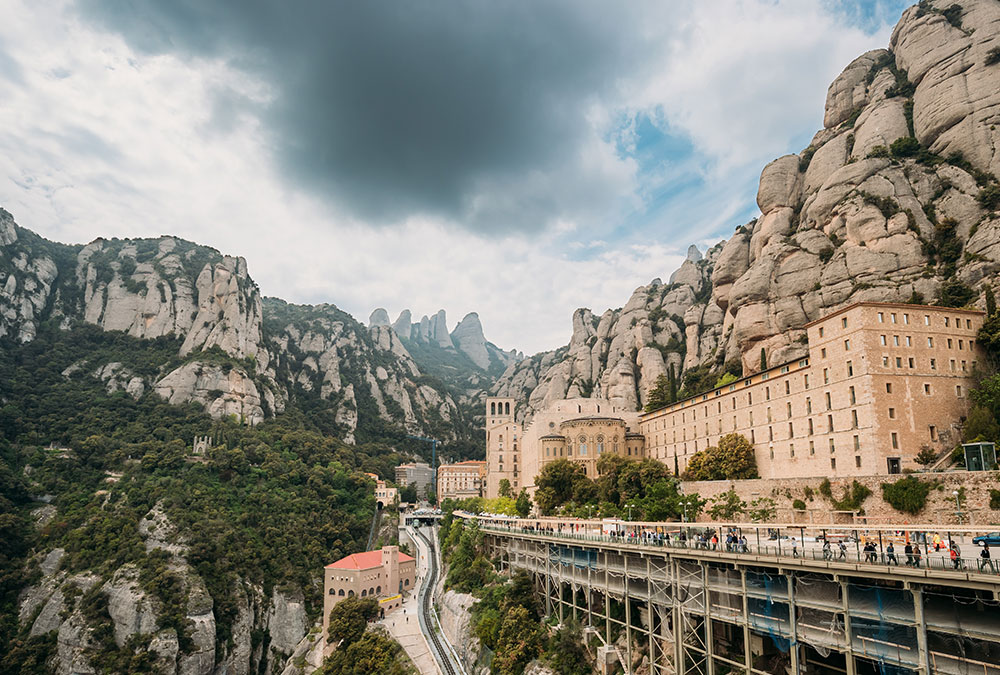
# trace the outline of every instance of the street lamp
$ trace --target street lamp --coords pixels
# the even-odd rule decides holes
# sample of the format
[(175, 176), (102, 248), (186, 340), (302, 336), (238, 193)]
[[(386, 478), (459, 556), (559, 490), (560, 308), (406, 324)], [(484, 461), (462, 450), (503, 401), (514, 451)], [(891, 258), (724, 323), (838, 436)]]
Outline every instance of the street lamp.
[(636, 505), (633, 504), (630, 504), (626, 505), (629, 510), (628, 513), (628, 520), (631, 521), (631, 512), (632, 508)]
[(592, 519), (592, 515), (593, 505), (588, 505), (588, 519)]
[(956, 502), (957, 516), (959, 524), (963, 523), (962, 522), (962, 516), (960, 500), (960, 493), (956, 490), (952, 492)]

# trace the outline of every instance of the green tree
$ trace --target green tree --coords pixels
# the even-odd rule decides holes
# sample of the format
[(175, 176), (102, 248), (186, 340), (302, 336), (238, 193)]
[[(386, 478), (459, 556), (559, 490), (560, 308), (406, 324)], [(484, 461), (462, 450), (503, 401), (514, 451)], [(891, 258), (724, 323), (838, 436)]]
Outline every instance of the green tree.
[(748, 515), (752, 522), (758, 523), (765, 522), (770, 522), (776, 518), (777, 512), (775, 500), (769, 497), (759, 497), (752, 500), (749, 506)]
[(675, 370), (675, 366), (672, 362), (669, 367), (668, 378), (669, 400), (671, 404), (677, 401), (678, 390), (677, 377)]
[(512, 497), (513, 495), (511, 484), (509, 480), (504, 478), (499, 481), (499, 496), (504, 497)]
[(765, 348), (762, 347), (760, 350), (760, 361), (759, 365), (761, 373), (767, 369), (767, 357)]
[(530, 514), (532, 505), (531, 500), (526, 490), (522, 488), (515, 503), (515, 508), (519, 516), (523, 518), (528, 516)]
[(583, 644), (583, 637), (579, 626), (574, 621), (562, 626), (550, 637), (545, 651), (544, 660), (551, 669), (560, 675), (590, 675), (594, 670), (588, 660), (586, 651)]
[(400, 645), (382, 632), (371, 631), (366, 633), (350, 644), (342, 644), (324, 663), (323, 667), (317, 671), (317, 675), (402, 675), (408, 671), (399, 663), (398, 658), (402, 651)]
[(708, 513), (714, 520), (733, 520), (739, 515), (745, 513), (746, 509), (746, 504), (732, 488), (728, 491), (710, 499), (710, 505), (708, 509)]
[(493, 671), (499, 675), (519, 675), (524, 672), (528, 663), (540, 654), (544, 639), (543, 628), (525, 607), (518, 606), (512, 608), (504, 615), (500, 628), (492, 666)]
[(724, 372), (716, 381), (714, 387), (715, 388), (723, 387), (736, 381), (739, 379), (737, 376), (730, 372)]
[(416, 483), (412, 483), (399, 489), (399, 497), (401, 502), (416, 503), (417, 499), (417, 488)]
[(720, 438), (718, 445), (696, 453), (689, 460), (685, 476), (689, 480), (722, 480), (749, 479), (758, 477), (755, 454), (752, 444), (742, 434), (730, 433)]
[(995, 441), (1000, 440), (1000, 426), (991, 411), (983, 405), (976, 404), (972, 406), (963, 426), (963, 438), (964, 442), (987, 441)]
[(551, 462), (544, 467), (536, 479), (537, 490), (535, 496), (536, 504), (543, 515), (549, 515), (561, 506), (571, 501), (577, 484), (582, 481), (588, 481), (583, 466), (562, 458)]
[(929, 445), (923, 445), (920, 450), (915, 456), (914, 461), (924, 467), (925, 470), (938, 459), (937, 454)]
[(984, 293), (987, 318), (993, 317), (997, 312), (997, 307), (994, 292), (990, 285), (986, 285)]
[(648, 393), (647, 402), (644, 409), (647, 412), (651, 412), (665, 408), (672, 403), (670, 391), (670, 379), (665, 375), (661, 374), (656, 379), (653, 386)]
[(358, 640), (365, 632), (368, 622), (378, 617), (378, 602), (371, 598), (348, 597), (336, 604), (330, 612), (330, 621), (328, 635), (328, 642), (341, 642), (341, 648)]
[(974, 404), (987, 410), (992, 416), (994, 420), (1000, 419), (1000, 374), (996, 374), (985, 378), (978, 383), (970, 392), (970, 396)]
[(946, 307), (965, 307), (975, 298), (975, 292), (960, 280), (956, 279), (950, 279), (942, 284), (940, 291), (938, 305)]

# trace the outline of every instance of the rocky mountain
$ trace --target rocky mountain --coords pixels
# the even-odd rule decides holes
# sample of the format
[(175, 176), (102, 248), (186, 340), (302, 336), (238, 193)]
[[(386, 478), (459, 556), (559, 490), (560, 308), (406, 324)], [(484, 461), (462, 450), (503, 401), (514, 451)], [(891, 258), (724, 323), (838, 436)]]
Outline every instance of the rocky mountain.
[(683, 372), (689, 390), (712, 385), (721, 369), (755, 371), (762, 348), (770, 364), (791, 360), (806, 354), (804, 325), (838, 307), (861, 300), (982, 306), (985, 285), (995, 285), (1000, 263), (1000, 130), (1000, 4), (994, 0), (924, 1), (906, 10), (892, 33), (889, 47), (858, 56), (830, 86), (825, 105), (824, 126), (801, 153), (775, 159), (761, 173), (757, 201), (761, 214), (700, 258), (693, 252), (666, 285), (655, 281), (636, 290), (624, 307), (595, 316), (586, 308), (575, 311), (570, 345), (509, 366), (493, 390), (519, 399), (521, 418), (564, 396), (603, 396), (630, 407), (642, 406), (651, 383), (672, 364)]
[(406, 343), (418, 343), (468, 356), (468, 370), (491, 382), (516, 357), (486, 342), (476, 316), (471, 314), (457, 329), (458, 343), (448, 334), (444, 311), (414, 326), (392, 328), (384, 311), (374, 313), (367, 328), (333, 305), (297, 306), (263, 296), (247, 271), (246, 260), (172, 237), (137, 240), (97, 240), (85, 246), (67, 246), (47, 241), (16, 224), (9, 213), (0, 209), (0, 334), (24, 343), (33, 340), (42, 321), (55, 321), (65, 329), (80, 321), (145, 339), (177, 339), (176, 358), (164, 363), (155, 375), (138, 375), (116, 362), (77, 364), (107, 382), (108, 390), (121, 389), (136, 397), (152, 390), (172, 403), (197, 402), (215, 417), (234, 415), (252, 425), (283, 411), (290, 401), (314, 398), (329, 409), (339, 435), (350, 443), (360, 434), (371, 439), (386, 427), (449, 441), (468, 440), (476, 425), (459, 410), (458, 393), (441, 381), (427, 378), (407, 349)]
[(452, 332), (448, 333), (446, 313), (442, 308), (433, 317), (423, 316), (419, 322), (411, 322), (411, 310), (403, 310), (395, 321), (390, 324), (388, 314), (384, 308), (376, 308), (369, 317), (369, 327), (391, 326), (396, 335), (408, 343), (419, 342), (446, 350), (456, 350), (467, 357), (475, 367), (488, 373), (499, 375), (511, 364), (523, 359), (523, 354), (515, 350), (506, 351), (487, 341), (478, 314), (474, 312), (468, 314), (457, 324)]

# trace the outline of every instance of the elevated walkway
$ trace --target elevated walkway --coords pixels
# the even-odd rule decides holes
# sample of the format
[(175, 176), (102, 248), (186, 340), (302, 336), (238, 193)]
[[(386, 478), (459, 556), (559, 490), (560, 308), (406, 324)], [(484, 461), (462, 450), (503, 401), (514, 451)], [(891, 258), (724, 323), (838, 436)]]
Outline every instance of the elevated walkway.
[[(990, 564), (980, 567), (968, 528), (936, 533), (946, 543), (957, 544), (966, 554), (956, 567), (946, 550), (933, 551), (933, 529), (927, 526), (882, 526), (861, 531), (849, 528), (744, 524), (709, 525), (719, 537), (714, 545), (705, 524), (663, 523), (615, 523), (554, 519), (513, 521), (478, 518), (488, 553), (506, 569), (528, 571), (544, 601), (545, 612), (562, 622), (573, 619), (602, 632), (604, 644), (612, 644), (624, 631), (627, 645), (623, 660), (628, 674), (644, 660), (652, 673), (848, 673), (890, 672), (1000, 675), (1000, 572)], [(903, 550), (907, 541), (920, 549), (919, 557), (911, 554), (909, 564)], [(727, 547), (726, 536), (730, 531), (737, 538)]]

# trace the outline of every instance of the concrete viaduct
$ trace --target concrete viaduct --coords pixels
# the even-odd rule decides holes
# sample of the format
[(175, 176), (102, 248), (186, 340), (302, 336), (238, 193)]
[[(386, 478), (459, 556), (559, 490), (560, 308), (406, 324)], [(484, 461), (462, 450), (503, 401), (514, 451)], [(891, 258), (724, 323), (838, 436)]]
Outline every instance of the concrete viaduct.
[[(626, 673), (721, 675), (731, 673), (775, 674), (899, 674), (1000, 675), (1000, 561), (983, 563), (971, 529), (952, 526), (805, 526), (796, 525), (643, 523), (546, 519), (512, 520), (456, 514), (479, 523), (487, 553), (506, 571), (524, 570), (532, 576), (546, 615), (561, 622), (577, 621), (598, 651), (601, 672), (614, 672), (618, 663)], [(949, 554), (949, 543), (959, 544), (963, 555), (956, 562)], [(908, 542), (918, 551), (908, 557), (903, 550)], [(941, 541), (939, 552), (932, 545), (935, 534)], [(726, 535), (732, 531), (735, 539), (727, 546)]]

